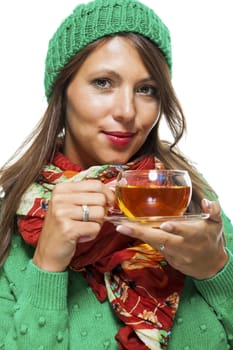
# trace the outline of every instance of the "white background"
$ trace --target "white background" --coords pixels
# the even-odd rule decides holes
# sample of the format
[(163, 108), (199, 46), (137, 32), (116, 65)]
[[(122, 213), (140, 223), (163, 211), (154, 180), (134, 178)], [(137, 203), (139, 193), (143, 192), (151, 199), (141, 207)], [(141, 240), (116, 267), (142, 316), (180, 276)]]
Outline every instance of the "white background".
[[(181, 150), (192, 159), (208, 181), (216, 190), (223, 208), (228, 215), (233, 219), (233, 207), (231, 203), (233, 195), (232, 153), (233, 147), (233, 135), (232, 128), (233, 114), (232, 110), (233, 96), (233, 41), (232, 0), (144, 0), (145, 3), (154, 8), (169, 28), (172, 36), (173, 50), (173, 82), (187, 118), (188, 128), (187, 136), (180, 145)], [(0, 1), (0, 80), (1, 112), (0, 165), (4, 164), (38, 122), (44, 111), (46, 104), (43, 87), (44, 63), (48, 41), (63, 18), (67, 16), (81, 1), (75, 0), (20, 0)]]

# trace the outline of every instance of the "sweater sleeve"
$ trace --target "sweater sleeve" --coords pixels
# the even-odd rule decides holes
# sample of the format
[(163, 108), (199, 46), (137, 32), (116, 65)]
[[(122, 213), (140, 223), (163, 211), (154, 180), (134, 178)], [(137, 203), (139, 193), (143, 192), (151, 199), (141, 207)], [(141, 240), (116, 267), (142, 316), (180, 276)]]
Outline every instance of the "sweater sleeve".
[[(21, 292), (17, 291), (17, 286), (9, 280), (8, 274), (5, 275), (4, 279), (6, 283), (0, 282), (5, 292), (0, 293), (0, 303), (2, 309), (0, 313), (0, 324), (4, 325), (0, 333), (0, 349), (9, 350), (23, 349), (26, 350), (37, 349), (44, 350), (46, 349), (67, 350), (69, 341), (68, 326), (67, 292), (68, 276), (68, 272), (60, 273), (52, 273), (41, 270), (30, 260), (27, 266), (21, 282), (22, 288)], [(1, 281), (4, 281), (2, 276)]]
[(233, 315), (232, 311), (233, 305), (233, 227), (229, 219), (223, 214), (224, 229), (226, 240), (226, 249), (229, 258), (227, 263), (221, 271), (210, 279), (202, 280), (194, 280), (196, 287), (202, 296), (207, 302), (216, 314), (220, 322), (222, 323), (225, 330), (228, 338), (228, 342), (233, 350)]

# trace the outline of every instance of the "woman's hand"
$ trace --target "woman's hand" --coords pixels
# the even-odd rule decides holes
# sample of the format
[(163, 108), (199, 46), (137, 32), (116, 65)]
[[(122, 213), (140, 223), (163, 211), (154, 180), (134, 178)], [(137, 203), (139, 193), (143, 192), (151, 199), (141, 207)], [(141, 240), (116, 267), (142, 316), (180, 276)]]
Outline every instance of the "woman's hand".
[(170, 265), (186, 275), (199, 279), (205, 279), (213, 276), (222, 269), (228, 260), (228, 256), (224, 248), (224, 242), (222, 222), (220, 211), (220, 207), (218, 202), (210, 202), (204, 199), (202, 203), (203, 212), (211, 214), (207, 220), (175, 222), (168, 222), (161, 224), (160, 229), (148, 228), (142, 225), (131, 224), (126, 226), (118, 226), (117, 231), (131, 236), (140, 239), (145, 242), (156, 248), (163, 247), (162, 253)]
[[(92, 240), (98, 235), (108, 208), (113, 205), (114, 199), (114, 193), (98, 180), (86, 180), (74, 183), (63, 183), (55, 186), (48, 207), (42, 231), (34, 255), (33, 262), (40, 268), (49, 271), (64, 271), (69, 264), (75, 252), (77, 242), (80, 243)], [(88, 205), (89, 215), (88, 221), (84, 221), (83, 205)]]

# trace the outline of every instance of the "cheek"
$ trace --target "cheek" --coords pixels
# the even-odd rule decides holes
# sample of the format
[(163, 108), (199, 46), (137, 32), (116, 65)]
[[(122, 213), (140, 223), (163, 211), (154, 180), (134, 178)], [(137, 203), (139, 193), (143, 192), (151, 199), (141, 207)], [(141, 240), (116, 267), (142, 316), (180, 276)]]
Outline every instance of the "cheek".
[(90, 104), (85, 102), (86, 103), (81, 103), (81, 104), (77, 102), (68, 103), (67, 105), (66, 112), (66, 119), (69, 124), (74, 124), (78, 123), (80, 126), (84, 123), (90, 123), (90, 120), (91, 122), (93, 118), (92, 113), (93, 109), (91, 108)]
[(79, 94), (76, 98), (68, 99), (67, 104), (66, 113), (67, 119), (74, 119), (78, 120), (83, 123), (95, 123), (109, 113), (109, 101), (101, 99), (94, 94)]
[(160, 108), (156, 107), (157, 108), (153, 107), (155, 108), (151, 108), (151, 110), (148, 110), (147, 108), (147, 112), (144, 116), (143, 125), (145, 129), (146, 129), (149, 133), (158, 122), (160, 118)]
[(89, 114), (89, 110), (91, 110), (91, 99), (88, 98), (88, 94), (85, 93), (85, 89), (79, 89), (77, 83), (76, 85), (75, 82), (71, 83), (67, 90), (67, 96), (66, 113), (66, 117), (68, 122), (72, 123), (72, 121), (76, 120), (81, 121), (86, 119), (90, 113)]

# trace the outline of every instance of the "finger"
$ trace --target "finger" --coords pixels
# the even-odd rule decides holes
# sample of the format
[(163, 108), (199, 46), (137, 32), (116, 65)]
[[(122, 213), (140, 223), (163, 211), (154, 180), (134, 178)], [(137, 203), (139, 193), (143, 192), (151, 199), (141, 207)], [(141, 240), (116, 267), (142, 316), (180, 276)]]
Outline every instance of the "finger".
[(77, 222), (76, 229), (76, 242), (78, 243), (82, 243), (94, 240), (98, 235), (100, 231), (101, 227), (101, 224), (96, 222), (84, 222), (80, 221), (82, 222)]
[(54, 191), (57, 191), (56, 190), (62, 193), (73, 191), (76, 192), (88, 192), (86, 191), (93, 192), (102, 192), (103, 190), (103, 186), (104, 186), (102, 182), (98, 180), (82, 180), (84, 181), (72, 182), (65, 182), (57, 184), (54, 188)]
[(116, 184), (117, 184), (117, 180), (115, 180), (117, 179), (113, 180), (107, 183), (106, 186), (108, 188), (113, 192), (115, 192)]
[(62, 193), (58, 192), (60, 193), (54, 193), (53, 197), (52, 198), (53, 201), (56, 201), (56, 203), (60, 203), (64, 205), (65, 203), (70, 204), (79, 205), (79, 206), (84, 204), (89, 205), (94, 205), (107, 206), (107, 199), (104, 193), (81, 192), (68, 192)]
[(111, 190), (104, 184), (101, 181), (97, 180), (82, 180), (84, 181), (69, 183), (63, 183), (56, 185), (53, 191), (53, 196), (61, 194), (65, 194), (69, 195), (72, 193), (75, 195), (80, 196), (85, 193), (91, 193), (93, 196), (93, 193), (97, 194), (98, 193), (104, 195), (106, 199), (105, 202), (106, 202), (111, 205), (114, 201), (115, 200), (115, 196), (112, 190)]
[[(79, 217), (78, 216), (78, 220), (80, 220), (87, 222), (94, 221), (98, 221), (96, 222), (103, 220), (107, 212), (107, 211), (104, 207), (100, 206), (93, 206), (85, 205), (85, 209), (84, 206), (77, 206), (76, 208), (80, 210), (81, 208), (81, 213)], [(72, 217), (71, 215), (71, 219), (77, 220), (77, 215), (78, 214), (74, 213), (75, 217)], [(85, 212), (86, 210), (86, 214)]]
[(189, 236), (189, 232), (192, 231), (192, 232), (201, 230), (200, 229), (200, 225), (202, 224), (202, 219), (198, 220), (200, 221), (195, 221), (195, 223), (190, 221), (191, 222), (181, 222), (183, 221), (175, 222), (165, 222), (160, 225), (160, 229), (164, 231), (178, 235), (182, 235), (183, 236), (187, 233)]
[(183, 237), (184, 239), (195, 240), (200, 236), (198, 235), (203, 235), (203, 232), (207, 232), (207, 221), (209, 220), (198, 219), (200, 220), (190, 221), (183, 221), (165, 222), (160, 225), (160, 229), (167, 232), (177, 236)]
[(161, 249), (162, 246), (170, 247), (179, 245), (183, 239), (183, 237), (173, 234), (170, 233), (157, 228), (151, 228), (138, 224), (129, 224), (125, 225), (119, 225), (116, 227), (116, 231), (125, 235), (127, 235), (138, 239), (149, 244), (158, 249)]
[(204, 212), (209, 214), (210, 215), (209, 218), (211, 220), (219, 223), (222, 221), (221, 214), (221, 209), (220, 204), (216, 201), (210, 201), (204, 198), (201, 203), (202, 209)]
[(75, 231), (77, 237), (87, 236), (92, 237), (93, 240), (97, 235), (99, 232), (101, 228), (101, 226), (99, 223), (91, 221), (89, 222), (78, 221), (74, 226), (73, 224), (73, 231)]
[(80, 221), (84, 221), (86, 222), (103, 220), (106, 214), (107, 211), (103, 206), (87, 205), (86, 211), (87, 209), (87, 218), (85, 218), (85, 216), (84, 209), (82, 205), (72, 205), (70, 206), (64, 206), (61, 208), (57, 209), (56, 213), (56, 217), (65, 218), (69, 218), (73, 220)]

